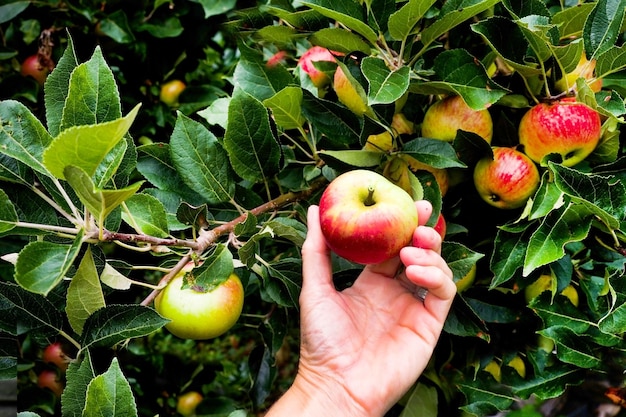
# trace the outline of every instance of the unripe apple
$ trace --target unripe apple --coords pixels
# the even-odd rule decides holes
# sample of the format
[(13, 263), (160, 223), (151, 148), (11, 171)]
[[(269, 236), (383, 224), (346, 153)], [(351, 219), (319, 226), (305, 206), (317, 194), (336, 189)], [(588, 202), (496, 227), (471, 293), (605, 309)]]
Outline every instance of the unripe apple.
[(51, 69), (41, 64), (38, 54), (33, 54), (24, 60), (21, 65), (21, 74), (26, 77), (29, 76), (35, 79), (40, 85), (44, 84)]
[(410, 244), (418, 221), (417, 212), (414, 201), (408, 193), (379, 174), (372, 171), (359, 169), (341, 174), (330, 183), (322, 194), (319, 204), (320, 221), (322, 232), (330, 249), (340, 256), (355, 263), (366, 264), (375, 264), (397, 256), (402, 248)]
[(422, 123), (421, 131), (422, 136), (424, 137), (448, 141), (454, 140), (458, 130), (473, 132), (482, 137), (487, 143), (491, 143), (493, 132), (493, 122), (490, 114), (487, 109), (479, 110), (474, 110), (467, 105), (461, 96), (449, 96), (432, 104), (427, 110)]
[(162, 102), (171, 107), (177, 106), (180, 95), (186, 87), (186, 85), (183, 81), (176, 79), (168, 81), (161, 86), (160, 93), (159, 97)]
[(454, 282), (457, 288), (457, 292), (460, 294), (472, 286), (475, 280), (476, 275), (477, 271), (477, 266), (475, 263), (466, 274), (457, 281)]
[[(555, 279), (550, 273), (544, 273), (539, 276), (540, 277), (524, 289), (524, 294), (526, 302), (528, 303), (545, 291), (552, 290), (553, 286), (556, 286)], [(571, 303), (577, 308), (579, 304), (579, 296), (578, 292), (574, 286), (570, 284), (563, 289), (560, 294), (568, 298)]]
[(64, 385), (56, 371), (49, 369), (45, 369), (38, 374), (37, 381), (37, 385), (42, 388), (50, 389), (57, 397), (61, 397), (64, 389)]
[(338, 66), (334, 74), (333, 87), (339, 101), (343, 104), (355, 114), (358, 116), (362, 116), (371, 111), (367, 103), (366, 97), (357, 90), (356, 80), (351, 79), (347, 76), (342, 68)]
[(306, 51), (299, 59), (298, 64), (309, 77), (314, 85), (319, 88), (323, 87), (329, 84), (331, 80), (327, 74), (315, 67), (313, 63), (321, 61), (336, 62), (335, 56), (326, 48), (319, 46), (313, 46)]
[(506, 365), (513, 368), (517, 372), (520, 377), (525, 378), (526, 376), (526, 365), (524, 361), (519, 355), (515, 355)]
[(574, 70), (555, 82), (555, 90), (560, 93), (572, 90), (576, 92), (576, 82), (578, 78), (584, 78), (590, 88), (594, 92), (599, 92), (602, 87), (602, 79), (594, 79), (594, 72), (596, 64), (596, 60), (588, 60), (584, 51), (583, 52), (579, 61), (579, 62)]
[(42, 358), (45, 362), (54, 364), (62, 371), (66, 371), (69, 365), (70, 359), (64, 352), (62, 346), (60, 342), (55, 342), (48, 345), (43, 351)]
[(534, 162), (523, 153), (513, 148), (505, 147), (492, 147), (494, 158), (486, 157), (478, 161), (475, 167), (473, 177), (475, 186), (482, 199), (492, 206), (504, 209), (513, 209), (523, 206), (538, 188), (540, 180), (538, 169)]
[(498, 382), (501, 382), (501, 366), (496, 360), (492, 360), (482, 369), (492, 375), (494, 379)]
[(177, 402), (176, 411), (184, 417), (190, 417), (195, 415), (197, 406), (202, 402), (203, 398), (202, 394), (196, 391), (190, 391), (183, 394), (178, 397)]
[(519, 143), (524, 146), (524, 151), (533, 161), (540, 163), (545, 156), (552, 153), (561, 154), (563, 166), (572, 166), (582, 161), (594, 151), (601, 137), (601, 121), (598, 113), (586, 105), (572, 100), (562, 100), (557, 102), (537, 104), (527, 111), (522, 118), (519, 125)]
[(174, 277), (155, 299), (155, 308), (160, 315), (171, 320), (165, 327), (174, 335), (184, 339), (190, 339), (201, 340), (214, 338), (223, 334), (235, 325), (241, 314), (244, 300), (244, 291), (241, 281), (233, 272), (228, 279), (213, 289), (205, 291), (192, 284), (182, 289), (185, 272), (181, 271), (178, 275)]

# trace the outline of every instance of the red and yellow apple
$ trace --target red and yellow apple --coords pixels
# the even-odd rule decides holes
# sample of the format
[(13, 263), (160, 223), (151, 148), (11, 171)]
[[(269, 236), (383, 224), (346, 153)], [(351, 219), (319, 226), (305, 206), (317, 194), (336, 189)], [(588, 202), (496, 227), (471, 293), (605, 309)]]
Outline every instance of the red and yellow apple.
[(48, 389), (52, 391), (57, 397), (61, 397), (64, 389), (64, 384), (57, 373), (57, 372), (51, 369), (45, 369), (39, 373), (37, 379), (37, 385), (41, 388)]
[(336, 62), (336, 59), (332, 52), (326, 48), (319, 46), (313, 46), (306, 51), (299, 59), (298, 64), (302, 69), (310, 78), (312, 82), (316, 87), (321, 88), (329, 84), (331, 80), (329, 76), (315, 67), (314, 62), (325, 61), (332, 62)]
[(561, 154), (563, 166), (572, 166), (578, 164), (594, 151), (601, 138), (601, 122), (599, 114), (593, 109), (582, 103), (567, 99), (556, 102), (537, 104), (526, 112), (519, 123), (519, 141), (527, 155), (535, 162), (540, 163), (545, 156), (553, 153)]
[(53, 364), (57, 366), (61, 371), (66, 371), (69, 365), (70, 359), (64, 352), (62, 344), (59, 342), (55, 342), (48, 345), (44, 350), (42, 354), (42, 358), (44, 362)]
[(473, 178), (475, 186), (481, 198), (489, 204), (502, 209), (514, 209), (523, 206), (538, 188), (540, 180), (538, 169), (534, 162), (527, 156), (514, 148), (504, 147), (492, 147), (493, 157), (485, 157), (478, 161), (474, 169)]
[(52, 71), (47, 66), (43, 65), (40, 61), (38, 54), (33, 54), (25, 59), (22, 63), (20, 69), (23, 76), (27, 77), (29, 76), (35, 79), (40, 85), (44, 84), (46, 80), (48, 75)]
[(446, 234), (447, 228), (447, 224), (445, 219), (442, 213), (440, 213), (437, 219), (437, 221), (433, 227), (435, 231), (437, 231), (440, 236), (441, 236), (442, 240), (444, 239)]
[(414, 201), (408, 193), (388, 180), (383, 176), (373, 171), (358, 169), (341, 174), (330, 183), (322, 194), (319, 204), (320, 221), (322, 232), (330, 249), (340, 256), (350, 261), (361, 264), (372, 264), (381, 262), (397, 256), (402, 248), (411, 243), (413, 234), (418, 224), (417, 212)]
[(177, 79), (173, 79), (165, 83), (161, 86), (159, 98), (162, 102), (171, 107), (177, 106), (181, 94), (186, 87), (186, 84), (182, 81)]
[(454, 141), (458, 130), (473, 132), (482, 137), (487, 143), (491, 143), (493, 132), (493, 122), (490, 114), (487, 109), (475, 110), (468, 106), (461, 96), (449, 96), (441, 100), (437, 101), (429, 107), (425, 114), (422, 124), (421, 131), (421, 135), (424, 137), (448, 141)]
[(191, 283), (183, 288), (183, 279), (185, 275), (184, 269), (171, 280), (168, 284), (157, 296), (155, 300), (155, 307), (158, 313), (171, 321), (165, 325), (166, 329), (176, 336), (185, 339), (203, 340), (218, 337), (233, 327), (240, 317), (243, 308), (244, 296), (244, 290), (241, 282), (237, 275), (233, 273), (223, 282), (216, 287), (206, 291)]
[(602, 86), (602, 79), (594, 79), (594, 72), (596, 64), (596, 59), (588, 60), (584, 51), (583, 52), (575, 69), (555, 82), (555, 90), (560, 93), (572, 90), (576, 92), (576, 82), (578, 78), (584, 78), (592, 91), (597, 92), (601, 90)]

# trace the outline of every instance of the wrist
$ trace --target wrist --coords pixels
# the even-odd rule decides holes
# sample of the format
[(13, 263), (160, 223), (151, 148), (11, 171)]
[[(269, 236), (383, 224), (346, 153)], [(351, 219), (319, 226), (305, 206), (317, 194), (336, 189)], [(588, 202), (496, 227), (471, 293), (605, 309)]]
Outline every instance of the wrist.
[(276, 417), (297, 415), (301, 417), (317, 417), (321, 415), (331, 417), (368, 417), (372, 415), (352, 398), (341, 383), (331, 378), (325, 378), (306, 372), (299, 371), (292, 385), (288, 390), (270, 409), (265, 417)]

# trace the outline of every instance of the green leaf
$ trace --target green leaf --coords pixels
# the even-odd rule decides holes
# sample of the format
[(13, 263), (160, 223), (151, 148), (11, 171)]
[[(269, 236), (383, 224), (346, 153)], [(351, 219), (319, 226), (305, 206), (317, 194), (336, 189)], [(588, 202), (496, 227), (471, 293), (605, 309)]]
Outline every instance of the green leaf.
[(577, 386), (581, 384), (585, 378), (585, 372), (576, 367), (568, 366), (546, 368), (542, 373), (535, 374), (534, 378), (529, 379), (518, 385), (513, 388), (515, 394), (523, 398), (529, 398), (531, 395), (534, 396), (540, 401), (559, 397), (564, 393), (568, 385)]
[(421, 20), (429, 9), (435, 2), (434, 0), (410, 0), (397, 11), (390, 16), (388, 21), (389, 33), (394, 40), (404, 40), (413, 33), (415, 25)]
[(27, 333), (32, 334), (39, 332), (49, 335), (55, 335), (63, 328), (63, 317), (60, 311), (46, 298), (40, 294), (36, 294), (26, 290), (18, 285), (0, 280), (0, 323), (1, 329), (15, 336)]
[(511, 404), (518, 399), (512, 393), (509, 387), (502, 384), (496, 384), (493, 378), (487, 381), (485, 377), (472, 380), (466, 380), (458, 384), (460, 390), (467, 397), (467, 405), (460, 407), (464, 410), (477, 415), (491, 415), (510, 408)]
[(116, 416), (126, 416), (130, 417), (137, 416), (137, 409), (132, 391), (129, 383), (124, 376), (120, 368), (117, 358), (114, 358), (108, 370), (103, 374), (97, 376), (88, 385), (86, 396), (85, 407), (82, 416), (87, 417)]
[(193, 270), (195, 278), (194, 285), (200, 287), (202, 291), (210, 292), (227, 280), (234, 270), (233, 258), (232, 254), (224, 244), (217, 244), (213, 252), (201, 265)]
[(363, 74), (369, 83), (369, 88), (367, 93), (369, 105), (393, 103), (405, 94), (408, 88), (410, 80), (410, 72), (409, 67), (403, 66), (396, 70), (391, 71), (382, 59), (371, 57), (367, 57), (362, 60), (361, 67)]
[(153, 309), (149, 307), (138, 305), (109, 305), (94, 312), (86, 321), (83, 328), (83, 332), (80, 339), (82, 350), (92, 347), (105, 347), (109, 348), (129, 338), (135, 338), (147, 335), (157, 330), (170, 321), (162, 317)]
[[(233, 75), (233, 81), (236, 88), (241, 89), (258, 100), (262, 101), (273, 96), (278, 92), (293, 83), (293, 77), (289, 71), (282, 65), (270, 66), (266, 65), (262, 55), (248, 47), (240, 43), (241, 58), (238, 62)], [(229, 116), (229, 122), (233, 120)]]
[(267, 292), (271, 299), (281, 306), (290, 307), (298, 307), (298, 300), (302, 284), (301, 269), (301, 261), (297, 259), (286, 258), (279, 261), (273, 262), (265, 265), (270, 278), (265, 283)]
[(138, 191), (144, 181), (140, 181), (126, 188), (115, 190), (105, 190), (97, 189), (89, 176), (81, 169), (77, 167), (69, 165), (64, 170), (64, 175), (70, 185), (74, 190), (78, 196), (80, 200), (96, 219), (98, 225), (104, 226), (104, 222), (108, 215), (117, 207)]
[(626, 68), (626, 46), (618, 47), (614, 46), (609, 48), (603, 53), (598, 55), (595, 70), (596, 78), (604, 78), (610, 75), (618, 72)]
[(163, 238), (168, 236), (169, 232), (166, 212), (164, 206), (154, 197), (144, 193), (136, 194), (125, 200), (125, 205), (127, 210), (122, 211), (122, 219), (137, 231), (147, 235)]
[(501, 1), (499, 0), (483, 0), (464, 5), (445, 14), (435, 21), (428, 27), (421, 32), (421, 41), (424, 45), (423, 51), (433, 42), (445, 33), (449, 31), (453, 28), (465, 22), (469, 19), (488, 9)]
[(85, 322), (92, 313), (106, 305), (102, 289), (91, 250), (89, 246), (80, 263), (76, 273), (72, 279), (68, 288), (66, 310), (68, 320), (72, 328), (77, 334), (81, 334)]
[(557, 27), (550, 23), (550, 18), (545, 16), (527, 16), (516, 22), (529, 43), (530, 47), (534, 53), (535, 57), (540, 62), (544, 62), (552, 56), (552, 50), (553, 46), (558, 44), (559, 40)]
[(435, 168), (464, 168), (467, 166), (457, 158), (457, 153), (450, 143), (440, 140), (428, 138), (419, 138), (407, 142), (402, 148), (401, 153), (409, 155), (421, 162)]
[(496, 288), (513, 278), (517, 270), (521, 267), (528, 248), (528, 236), (521, 232), (524, 230), (519, 230), (514, 233), (505, 229), (501, 229), (496, 232), (493, 252), (491, 256), (490, 267), (494, 274), (494, 278), (490, 284), (490, 288)]
[(549, 291), (545, 291), (529, 303), (529, 307), (543, 320), (544, 328), (553, 327), (563, 327), (578, 335), (583, 335), (590, 327), (595, 326), (584, 314), (569, 302), (561, 295), (556, 295), (552, 300), (552, 295)]
[(227, 154), (212, 133), (201, 124), (179, 112), (170, 141), (170, 149), (172, 161), (176, 170), (181, 176), (186, 185), (198, 193), (210, 204), (224, 202), (232, 199), (235, 191), (235, 185)]
[(363, 40), (362, 37), (342, 28), (335, 27), (331, 28), (324, 28), (314, 33), (309, 37), (309, 41), (314, 45), (322, 46), (330, 50), (344, 53), (361, 52), (368, 55), (371, 54), (372, 46)]
[(597, 0), (595, 6), (588, 16), (583, 29), (583, 39), (587, 55), (591, 60), (613, 47), (619, 36), (622, 24), (626, 11), (626, 0)]
[(318, 154), (324, 161), (330, 165), (340, 166), (345, 165), (352, 167), (370, 168), (379, 166), (382, 161), (385, 154), (377, 151), (357, 150), (341, 150), (337, 151), (329, 150), (327, 151), (319, 151)]
[(0, 234), (7, 232), (14, 228), (19, 219), (16, 211), (14, 206), (10, 200), (7, 194), (0, 188)]
[(285, 217), (277, 217), (272, 220), (265, 223), (265, 227), (271, 229), (274, 236), (286, 239), (295, 245), (301, 247), (306, 236), (306, 226), (298, 220)]
[(453, 279), (455, 282), (463, 278), (466, 274), (470, 272), (471, 268), (475, 265), (477, 261), (484, 257), (484, 255), (473, 250), (458, 242), (444, 241), (442, 245), (441, 255), (453, 272)]
[(600, 359), (594, 355), (592, 344), (588, 337), (578, 336), (569, 329), (565, 327), (555, 326), (538, 331), (538, 333), (555, 341), (557, 357), (562, 361), (576, 366), (582, 368), (589, 369), (599, 367), (602, 363)]
[[(105, 17), (98, 22), (101, 32), (118, 43), (123, 44), (131, 43), (136, 39), (129, 24), (127, 14), (122, 10), (116, 10)], [(144, 29), (146, 25), (142, 25), (141, 28)]]
[(43, 154), (43, 163), (56, 178), (65, 179), (63, 171), (67, 165), (75, 165), (91, 176), (95, 174), (98, 167), (108, 154), (126, 134), (138, 112), (140, 105), (136, 105), (125, 117), (111, 121), (90, 125), (73, 126), (62, 131), (47, 148)]
[(71, 362), (67, 370), (66, 385), (61, 398), (62, 415), (67, 417), (74, 416), (78, 417), (82, 415), (83, 410), (85, 406), (88, 385), (96, 375), (92, 366), (92, 359), (89, 350), (85, 350), (79, 361)]
[(620, 228), (620, 221), (626, 217), (626, 190), (623, 183), (614, 176), (587, 174), (582, 173), (574, 169), (565, 167), (559, 164), (549, 162), (550, 169), (554, 174), (554, 182), (562, 192), (568, 195), (575, 202), (579, 203), (609, 226), (615, 229)]
[(207, 19), (212, 16), (216, 16), (226, 13), (234, 8), (236, 4), (236, 0), (190, 0), (201, 5), (204, 11), (204, 18)]
[(441, 81), (432, 81), (416, 83), (411, 86), (411, 91), (422, 94), (434, 94), (451, 93), (462, 96), (467, 105), (473, 109), (478, 110), (485, 109), (496, 102), (507, 93), (505, 89), (491, 80), (482, 64), (464, 49), (455, 49), (442, 52), (435, 59), (433, 69)]
[(565, 39), (570, 38), (579, 37), (583, 30), (587, 18), (596, 4), (595, 2), (587, 2), (576, 4), (576, 7), (567, 7), (554, 13), (552, 17), (552, 23), (558, 27), (560, 34), (560, 38)]
[(437, 388), (418, 382), (414, 387), (409, 395), (407, 402), (400, 416), (401, 417), (437, 417), (438, 413), (438, 399)]
[(280, 145), (275, 137), (270, 124), (269, 114), (263, 104), (250, 95), (238, 93), (234, 95), (229, 107), (229, 124), (223, 142), (231, 162), (232, 167), (237, 174), (248, 181), (255, 182), (261, 181), (266, 182), (279, 171), (281, 157), (282, 157)]
[(301, 87), (287, 87), (278, 92), (274, 96), (263, 101), (263, 104), (270, 109), (277, 125), (286, 130), (300, 128), (306, 120), (303, 116), (301, 110), (303, 95)]
[(0, 147), (2, 153), (23, 163), (27, 166), (48, 177), (52, 176), (50, 172), (41, 162), (46, 149), (52, 141), (52, 138), (40, 121), (36, 118), (28, 108), (20, 102), (11, 100), (0, 101)]
[(30, 5), (30, 1), (12, 1), (8, 2), (4, 2), (0, 7), (0, 23), (4, 23), (10, 21), (17, 16), (23, 11)]
[(364, 37), (372, 45), (377, 42), (377, 33), (365, 23), (362, 19), (363, 12), (360, 5), (356, 1), (350, 0), (317, 0), (313, 1), (306, 1), (302, 3), (323, 15), (329, 18), (337, 21)]
[(79, 65), (74, 48), (74, 43), (71, 34), (67, 33), (67, 41), (68, 41), (63, 54), (52, 73), (48, 76), (44, 88), (45, 93), (44, 98), (46, 113), (46, 119), (48, 130), (53, 138), (60, 134), (65, 102), (69, 94), (70, 79), (73, 71)]
[[(68, 95), (64, 102), (63, 114), (60, 128), (60, 132), (74, 126), (95, 125), (120, 119), (122, 115), (119, 94), (116, 87), (114, 75), (104, 60), (100, 47), (97, 46), (89, 61), (79, 65), (72, 71), (69, 82)], [(84, 142), (92, 145), (91, 141)]]
[(527, 276), (533, 271), (541, 266), (546, 265), (563, 257), (565, 253), (564, 248), (567, 243), (576, 242), (586, 238), (591, 227), (592, 217), (588, 211), (582, 210), (574, 204), (570, 204), (553, 211), (547, 216), (543, 220), (540, 225), (530, 238), (529, 244), (526, 256), (524, 260), (523, 275)]
[(15, 279), (18, 284), (24, 288), (32, 292), (46, 295), (57, 285), (61, 282), (77, 256), (82, 244), (83, 233), (81, 229), (72, 244), (62, 244), (45, 241), (35, 241), (28, 244), (20, 251), (15, 268)]
[(322, 133), (326, 135), (331, 143), (344, 148), (352, 144), (356, 144), (360, 142), (360, 138), (361, 124), (358, 117), (348, 109), (334, 102), (327, 100), (322, 100), (316, 97), (308, 91), (304, 91), (302, 111), (304, 116)]

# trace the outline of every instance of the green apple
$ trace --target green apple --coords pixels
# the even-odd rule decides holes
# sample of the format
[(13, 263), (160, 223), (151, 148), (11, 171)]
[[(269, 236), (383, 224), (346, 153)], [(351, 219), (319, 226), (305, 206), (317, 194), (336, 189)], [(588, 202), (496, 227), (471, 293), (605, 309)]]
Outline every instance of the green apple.
[(372, 264), (381, 262), (397, 256), (402, 248), (410, 244), (418, 222), (417, 212), (414, 201), (408, 193), (378, 173), (369, 170), (357, 169), (341, 174), (332, 181), (323, 192), (319, 204), (319, 213), (322, 232), (330, 249), (343, 258), (359, 264)]
[(320, 46), (313, 46), (306, 51), (299, 59), (298, 64), (302, 69), (310, 78), (312, 82), (316, 87), (321, 88), (329, 84), (331, 80), (327, 74), (315, 67), (314, 62), (325, 61), (332, 62), (336, 62), (336, 59), (332, 52), (328, 49)]
[(527, 155), (535, 162), (540, 163), (545, 156), (553, 153), (560, 154), (563, 166), (573, 166), (584, 160), (587, 156), (593, 152), (600, 140), (602, 134), (600, 117), (598, 113), (586, 105), (571, 99), (566, 99), (549, 103), (540, 103), (534, 106), (525, 113), (519, 124), (519, 141)]
[(171, 320), (165, 327), (175, 336), (185, 339), (201, 340), (214, 338), (223, 334), (235, 325), (241, 314), (244, 300), (244, 291), (241, 281), (235, 274), (231, 274), (229, 278), (216, 287), (208, 291), (203, 291), (192, 284), (183, 288), (183, 279), (185, 275), (184, 269), (169, 282), (167, 286), (158, 294), (155, 300), (155, 308), (160, 315)]
[(334, 74), (333, 87), (339, 101), (358, 116), (362, 116), (366, 114), (370, 114), (373, 112), (367, 103), (367, 98), (363, 89), (353, 77), (346, 75), (342, 67), (338, 66)]
[(477, 270), (477, 266), (475, 263), (468, 272), (462, 277), (458, 281), (454, 281), (457, 288), (457, 293), (461, 293), (471, 287), (475, 280)]
[(523, 206), (526, 202), (535, 192), (539, 186), (540, 178), (538, 169), (534, 162), (527, 156), (514, 148), (504, 147), (492, 147), (494, 158), (486, 157), (479, 160), (474, 169), (473, 178), (475, 186), (481, 198), (489, 204), (502, 209), (514, 209)]
[(159, 97), (162, 102), (171, 107), (177, 106), (180, 94), (186, 89), (186, 85), (183, 81), (176, 79), (168, 81), (161, 86), (160, 93)]
[(424, 137), (448, 141), (454, 141), (458, 130), (473, 132), (482, 137), (487, 143), (491, 143), (493, 132), (493, 122), (490, 114), (487, 109), (475, 110), (469, 107), (465, 102), (461, 96), (449, 96), (441, 100), (437, 101), (428, 108), (423, 120), (420, 134)]

